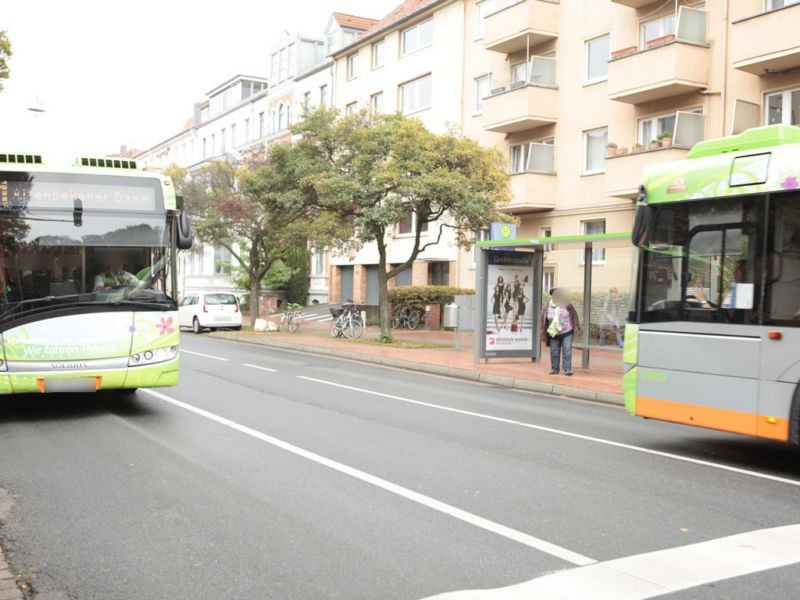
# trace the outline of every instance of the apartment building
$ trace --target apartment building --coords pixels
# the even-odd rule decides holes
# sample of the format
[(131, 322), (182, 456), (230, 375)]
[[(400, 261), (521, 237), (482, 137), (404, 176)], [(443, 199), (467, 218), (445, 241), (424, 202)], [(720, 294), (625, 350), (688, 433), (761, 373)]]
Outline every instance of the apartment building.
[[(800, 117), (800, 44), (794, 32), (800, 27), (800, 0), (409, 0), (389, 14), (355, 43), (335, 54), (335, 104), (345, 112), (362, 108), (387, 112), (396, 110), (417, 116), (434, 131), (455, 123), (464, 134), (501, 149), (508, 157), (513, 199), (506, 210), (518, 218), (518, 237), (543, 237), (629, 231), (642, 169), (648, 164), (682, 159), (695, 142), (740, 132), (748, 127), (776, 123), (796, 124)], [(338, 299), (352, 290), (356, 299), (369, 300), (375, 258), (373, 249), (366, 248), (355, 257), (331, 256), (331, 298)], [(474, 253), (460, 251), (446, 241), (413, 267), (410, 277), (399, 277), (397, 284), (433, 282), (432, 257), (449, 262), (448, 282), (462, 286), (474, 285)], [(595, 289), (629, 288), (631, 267), (631, 249), (611, 248), (594, 251), (593, 272)], [(580, 289), (583, 279), (583, 254), (575, 249), (547, 253), (544, 286), (559, 285)], [(390, 232), (401, 246), (403, 223)]]
[[(376, 21), (341, 13), (333, 13), (323, 35), (289, 34), (272, 47), (266, 60), (267, 77), (237, 75), (210, 90), (203, 99), (195, 104), (192, 116), (180, 131), (137, 155), (136, 160), (146, 169), (161, 170), (172, 164), (195, 170), (210, 162), (219, 160), (236, 161), (248, 152), (264, 146), (291, 141), (290, 127), (306, 110), (321, 105), (330, 105), (332, 96), (332, 62), (327, 55), (343, 45), (351, 43)], [(234, 291), (235, 284), (229, 275), (233, 260), (228, 250), (196, 244), (191, 253), (185, 253), (179, 274), (181, 292), (215, 289)], [(313, 253), (310, 300), (316, 299), (324, 301), (327, 297), (327, 278), (324, 253)]]

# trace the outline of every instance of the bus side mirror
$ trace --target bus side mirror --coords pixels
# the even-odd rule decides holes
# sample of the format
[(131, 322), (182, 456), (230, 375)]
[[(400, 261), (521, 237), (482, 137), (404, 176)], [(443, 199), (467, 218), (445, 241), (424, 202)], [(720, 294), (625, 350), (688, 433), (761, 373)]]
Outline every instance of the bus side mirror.
[(176, 244), (178, 249), (183, 250), (191, 249), (193, 242), (193, 236), (190, 222), (184, 206), (183, 197), (180, 195), (177, 199), (177, 206), (180, 211), (177, 218), (177, 237)]
[(654, 207), (644, 204), (639, 204), (636, 210), (631, 235), (631, 240), (634, 246), (641, 247), (646, 244), (650, 236), (650, 231), (655, 221), (655, 212)]

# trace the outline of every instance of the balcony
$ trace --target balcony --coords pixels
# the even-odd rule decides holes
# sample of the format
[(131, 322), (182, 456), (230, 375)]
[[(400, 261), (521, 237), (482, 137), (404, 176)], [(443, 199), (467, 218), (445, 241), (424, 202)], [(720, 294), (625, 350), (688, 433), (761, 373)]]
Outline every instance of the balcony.
[(708, 74), (709, 50), (707, 46), (679, 41), (671, 41), (664, 44), (633, 53), (610, 61), (608, 78), (610, 99), (631, 104), (639, 104), (701, 90), (708, 88)]
[(637, 144), (632, 145), (633, 152), (615, 148), (615, 155), (607, 156), (605, 162), (605, 192), (608, 196), (632, 199), (636, 199), (644, 168), (649, 165), (682, 160), (695, 144), (705, 139), (705, 115), (700, 113), (677, 111), (675, 119), (671, 141), (667, 144), (666, 140), (657, 143), (666, 145), (649, 149)]
[(800, 38), (795, 27), (789, 24), (800, 22), (800, 3), (763, 13), (734, 22), (732, 26), (730, 47), (732, 64), (736, 69), (759, 75), (777, 74), (791, 70), (800, 68)]
[(557, 119), (556, 59), (545, 57), (532, 57), (528, 65), (527, 80), (513, 82), (507, 87), (501, 87), (493, 90), (491, 95), (483, 100), (483, 111), (487, 124), (484, 128), (490, 131), (504, 133), (520, 132), (555, 123)]
[(620, 198), (633, 199), (637, 198), (639, 186), (641, 185), (644, 168), (649, 165), (682, 160), (689, 151), (685, 148), (670, 147), (607, 157), (605, 163), (605, 192), (608, 196)]
[(520, 214), (553, 210), (556, 205), (555, 146), (551, 144), (537, 143), (532, 143), (525, 146), (525, 165), (517, 165), (521, 170), (511, 173), (510, 180), (512, 195), (512, 200), (503, 210), (511, 214)]
[(509, 54), (529, 49), (536, 45), (558, 37), (559, 21), (559, 4), (557, 0), (526, 0), (520, 1), (504, 0), (505, 6), (485, 17), (484, 30), (484, 43), (486, 48), (492, 51)]

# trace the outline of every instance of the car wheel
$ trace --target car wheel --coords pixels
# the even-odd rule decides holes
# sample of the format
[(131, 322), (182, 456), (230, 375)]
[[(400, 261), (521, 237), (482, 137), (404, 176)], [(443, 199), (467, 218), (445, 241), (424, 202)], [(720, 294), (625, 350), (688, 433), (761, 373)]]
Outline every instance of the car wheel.
[(197, 317), (194, 317), (193, 320), (192, 325), (192, 329), (193, 333), (198, 334), (200, 334), (202, 331), (199, 321)]
[(234, 331), (241, 331), (242, 327), (240, 324), (239, 326), (235, 326), (231, 328)]

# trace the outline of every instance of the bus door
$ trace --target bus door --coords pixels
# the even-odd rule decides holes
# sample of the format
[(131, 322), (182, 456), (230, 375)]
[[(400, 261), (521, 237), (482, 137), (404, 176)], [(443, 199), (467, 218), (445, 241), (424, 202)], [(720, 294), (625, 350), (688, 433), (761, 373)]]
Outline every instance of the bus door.
[(792, 404), (800, 377), (800, 194), (793, 193), (771, 195), (767, 243), (766, 270), (766, 289), (763, 315), (761, 365), (761, 387), (759, 397), (759, 412), (758, 435), (781, 440), (789, 440), (789, 422)]

